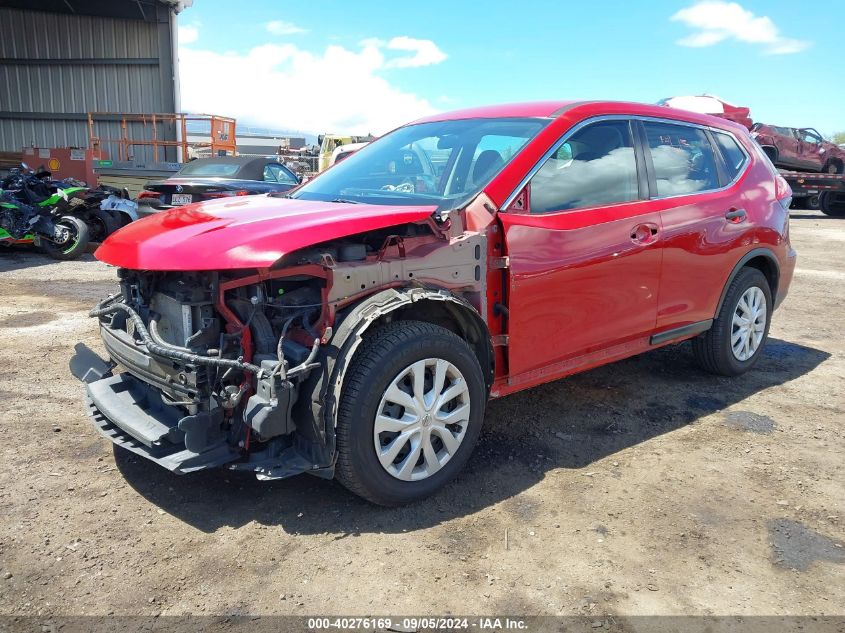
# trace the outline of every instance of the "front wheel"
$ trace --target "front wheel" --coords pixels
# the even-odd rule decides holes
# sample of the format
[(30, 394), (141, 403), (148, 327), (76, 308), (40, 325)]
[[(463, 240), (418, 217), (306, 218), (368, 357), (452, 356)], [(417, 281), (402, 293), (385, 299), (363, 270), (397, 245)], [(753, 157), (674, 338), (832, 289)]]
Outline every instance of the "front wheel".
[(465, 464), (480, 434), (487, 397), (482, 371), (474, 352), (464, 340), (443, 327), (421, 321), (399, 321), (379, 328), (365, 339), (355, 356), (345, 379), (338, 412), (337, 433), (337, 478), (349, 490), (379, 505), (395, 506), (426, 498), (453, 479)]
[(692, 340), (693, 352), (698, 363), (706, 370), (712, 373), (725, 376), (736, 376), (750, 370), (759, 360), (768, 335), (773, 306), (770, 287), (764, 274), (756, 268), (743, 268), (730, 284), (721, 308), (710, 330)]
[(827, 162), (823, 168), (823, 173), (832, 174), (839, 174), (843, 172), (842, 164), (832, 160), (832, 161)]
[(61, 260), (70, 260), (78, 258), (87, 251), (89, 240), (89, 228), (81, 219), (71, 216), (63, 216), (55, 222), (56, 229), (52, 241), (42, 238), (41, 243), (42, 249), (53, 258)]

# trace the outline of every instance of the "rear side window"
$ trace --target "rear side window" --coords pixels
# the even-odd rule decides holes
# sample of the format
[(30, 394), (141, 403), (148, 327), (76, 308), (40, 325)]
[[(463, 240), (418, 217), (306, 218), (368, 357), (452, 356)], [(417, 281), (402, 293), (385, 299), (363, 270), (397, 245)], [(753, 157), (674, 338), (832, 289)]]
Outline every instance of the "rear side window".
[(713, 135), (724, 159), (728, 180), (733, 181), (742, 170), (747, 158), (745, 154), (739, 146), (737, 142), (732, 135), (725, 133), (717, 132), (713, 132)]
[(531, 180), (530, 195), (530, 213), (561, 211), (633, 201), (639, 199), (636, 163), (630, 127), (628, 121), (604, 121), (588, 125), (574, 134), (544, 163)]
[(714, 151), (704, 130), (692, 126), (654, 122), (643, 122), (654, 168), (658, 198), (699, 192), (716, 189), (720, 187)]
[(218, 161), (210, 160), (206, 161), (202, 160), (197, 160), (188, 163), (182, 167), (178, 173), (179, 176), (222, 177), (234, 177), (242, 167), (241, 163)]
[(273, 163), (265, 165), (263, 175), (264, 181), (285, 184), (296, 184), (296, 180), (292, 177), (290, 173), (280, 165)]

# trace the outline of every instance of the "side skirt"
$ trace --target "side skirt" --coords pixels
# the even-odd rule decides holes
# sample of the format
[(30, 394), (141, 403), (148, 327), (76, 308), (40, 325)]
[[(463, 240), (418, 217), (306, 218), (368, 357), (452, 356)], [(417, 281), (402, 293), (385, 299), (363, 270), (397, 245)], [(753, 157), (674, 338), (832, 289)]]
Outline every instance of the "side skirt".
[(686, 325), (655, 334), (650, 337), (650, 345), (660, 345), (676, 339), (689, 338), (704, 332), (710, 329), (714, 319), (708, 319), (706, 320), (697, 322)]

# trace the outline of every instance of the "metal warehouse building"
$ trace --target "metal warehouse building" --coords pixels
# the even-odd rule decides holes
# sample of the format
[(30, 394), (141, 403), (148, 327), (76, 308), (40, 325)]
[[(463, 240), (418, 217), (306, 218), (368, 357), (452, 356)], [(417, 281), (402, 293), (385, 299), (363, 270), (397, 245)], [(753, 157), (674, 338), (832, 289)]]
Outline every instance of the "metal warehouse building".
[[(0, 0), (0, 152), (20, 152), (23, 147), (87, 147), (89, 143), (87, 112), (140, 113), (179, 112), (179, 93), (176, 66), (176, 14), (193, 0)], [(118, 117), (103, 122), (102, 136), (116, 138), (120, 133)], [(163, 135), (176, 137), (176, 129), (164, 129)]]

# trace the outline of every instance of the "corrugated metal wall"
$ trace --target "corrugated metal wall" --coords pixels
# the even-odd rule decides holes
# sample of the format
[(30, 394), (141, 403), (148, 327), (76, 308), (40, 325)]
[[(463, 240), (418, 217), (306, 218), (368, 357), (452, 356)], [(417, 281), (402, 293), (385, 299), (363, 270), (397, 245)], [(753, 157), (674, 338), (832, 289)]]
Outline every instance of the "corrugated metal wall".
[[(0, 151), (16, 151), (25, 146), (54, 147), (88, 147), (87, 112), (173, 112), (174, 106), (171, 31), (169, 21), (173, 19), (167, 7), (161, 5), (150, 20), (121, 19), (108, 17), (62, 14), (0, 7)], [(120, 134), (118, 122), (99, 123), (99, 136), (117, 138)]]

